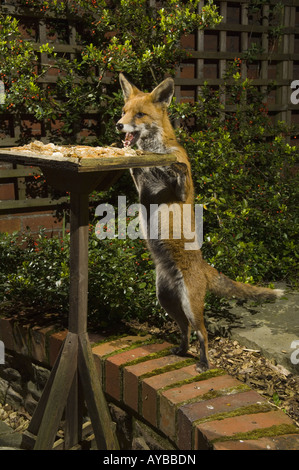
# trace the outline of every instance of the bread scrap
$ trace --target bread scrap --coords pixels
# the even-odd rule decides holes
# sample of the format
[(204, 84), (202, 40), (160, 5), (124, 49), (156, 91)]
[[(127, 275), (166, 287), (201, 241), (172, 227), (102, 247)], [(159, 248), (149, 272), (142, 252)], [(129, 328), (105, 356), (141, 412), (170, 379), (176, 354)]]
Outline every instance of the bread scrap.
[(96, 147), (80, 145), (70, 146), (56, 145), (52, 143), (44, 144), (40, 141), (35, 141), (20, 147), (11, 148), (12, 151), (20, 151), (32, 154), (33, 155), (46, 155), (55, 157), (78, 158), (99, 158), (104, 157), (127, 156), (132, 156), (137, 155), (141, 152), (130, 149), (111, 147)]

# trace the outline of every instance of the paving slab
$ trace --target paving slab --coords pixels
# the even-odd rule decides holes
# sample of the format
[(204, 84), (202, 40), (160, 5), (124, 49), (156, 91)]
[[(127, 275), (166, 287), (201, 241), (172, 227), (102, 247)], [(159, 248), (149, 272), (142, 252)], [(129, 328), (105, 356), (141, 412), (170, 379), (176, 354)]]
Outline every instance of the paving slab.
[(21, 445), (22, 435), (19, 433), (13, 430), (12, 428), (2, 421), (0, 421), (0, 450), (19, 450)]
[[(286, 290), (285, 295), (280, 299), (276, 301), (257, 305), (250, 302), (242, 305), (232, 304), (230, 310), (230, 314), (235, 316), (236, 322), (230, 326), (230, 330), (231, 338), (237, 340), (243, 345), (249, 348), (260, 350), (264, 356), (269, 359), (273, 359), (292, 373), (299, 374), (299, 291)], [(275, 285), (280, 288), (285, 286)]]

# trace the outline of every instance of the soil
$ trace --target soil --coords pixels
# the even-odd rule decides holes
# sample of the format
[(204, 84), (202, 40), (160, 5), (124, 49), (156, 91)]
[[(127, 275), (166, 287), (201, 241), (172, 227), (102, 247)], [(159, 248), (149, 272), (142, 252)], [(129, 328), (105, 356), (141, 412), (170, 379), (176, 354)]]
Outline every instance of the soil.
[(270, 402), (282, 410), (293, 419), (299, 427), (299, 376), (292, 374), (281, 366), (275, 364), (275, 361), (271, 361), (266, 358), (257, 350), (251, 350), (242, 346), (236, 341), (231, 341), (226, 338), (217, 337), (210, 342), (210, 358), (214, 366), (224, 369), (232, 376), (247, 384)]

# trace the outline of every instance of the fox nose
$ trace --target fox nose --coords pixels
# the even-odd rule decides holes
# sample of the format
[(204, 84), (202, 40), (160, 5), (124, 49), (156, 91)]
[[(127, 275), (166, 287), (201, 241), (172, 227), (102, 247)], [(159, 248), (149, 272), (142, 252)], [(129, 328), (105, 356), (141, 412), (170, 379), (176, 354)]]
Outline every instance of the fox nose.
[(116, 127), (118, 131), (122, 131), (124, 127), (124, 125), (120, 123), (118, 123), (117, 122)]

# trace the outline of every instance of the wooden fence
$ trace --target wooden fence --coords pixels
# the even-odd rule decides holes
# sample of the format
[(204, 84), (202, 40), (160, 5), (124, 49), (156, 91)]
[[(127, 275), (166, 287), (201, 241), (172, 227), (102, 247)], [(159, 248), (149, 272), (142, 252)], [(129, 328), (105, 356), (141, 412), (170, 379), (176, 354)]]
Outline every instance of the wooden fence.
[[(223, 79), (228, 62), (237, 58), (243, 59), (241, 69), (242, 76), (250, 78), (253, 84), (262, 88), (268, 85), (270, 81), (275, 82), (275, 88), (268, 96), (267, 104), (269, 112), (275, 119), (299, 125), (299, 104), (293, 104), (291, 100), (291, 85), (294, 80), (299, 79), (299, 0), (259, 1), (234, 0), (226, 1), (219, 0), (214, 2), (219, 8), (223, 21), (215, 29), (198, 30), (181, 41), (188, 52), (188, 59), (179, 67), (175, 81), (177, 100), (195, 100), (205, 82), (213, 88), (221, 87), (223, 104), (226, 112), (234, 112), (234, 105), (227, 103), (226, 91), (223, 87)], [(43, 217), (48, 207), (55, 209), (56, 203), (48, 196), (34, 200), (26, 198), (24, 187), (29, 170), (24, 168), (9, 168), (5, 165), (0, 168), (0, 231), (6, 228), (9, 232), (14, 228), (25, 228), (21, 218), (18, 222), (12, 221), (12, 214), (24, 211), (38, 213)], [(66, 18), (59, 19), (66, 33), (63, 38), (51, 35), (43, 12), (33, 16), (29, 9), (16, 7), (13, 0), (1, 0), (1, 12), (17, 17), (24, 30), (25, 39), (30, 40), (38, 51), (40, 44), (50, 43), (56, 52), (69, 54), (72, 59), (82, 48), (76, 41), (76, 24)], [(0, 147), (17, 145), (25, 127), (30, 130), (32, 138), (47, 140), (46, 125), (36, 121), (30, 116), (24, 116), (16, 122), (11, 114), (0, 116), (5, 132), (0, 135)], [(40, 79), (44, 86), (55, 83), (57, 76), (53, 71)], [(94, 112), (85, 116), (87, 121), (101, 119)], [(41, 65), (49, 60), (45, 54), (40, 54)], [(31, 34), (29, 38), (25, 26), (30, 24)], [(203, 8), (205, 1), (200, 1), (199, 9)], [(150, 0), (152, 6), (159, 2)], [(277, 12), (273, 15), (273, 9), (276, 5)], [(81, 137), (85, 135), (83, 128)]]
[[(43, 176), (39, 168), (33, 167), (27, 167), (0, 162), (0, 232), (6, 232), (10, 233), (18, 231), (23, 232), (29, 227), (33, 235), (43, 228), (49, 236), (61, 233), (64, 222), (64, 216), (63, 209), (68, 203), (68, 196), (53, 197), (47, 187), (41, 189), (39, 180), (43, 182)], [(28, 197), (29, 192), (33, 192), (35, 197)]]
[[(273, 82), (275, 87), (273, 91), (268, 97), (267, 103), (269, 112), (276, 120), (284, 121), (290, 124), (299, 124), (299, 105), (291, 103), (291, 83), (299, 77), (299, 0), (290, 0), (259, 2), (249, 2), (245, 0), (215, 1), (219, 6), (220, 13), (223, 17), (223, 21), (213, 29), (199, 31), (192, 37), (187, 38), (185, 44), (191, 56), (190, 60), (183, 66), (176, 79), (177, 91), (177, 97), (182, 98), (195, 99), (202, 85), (207, 82), (209, 86), (217, 88), (223, 85), (223, 79), (227, 66), (227, 62), (238, 58), (242, 59), (241, 71), (242, 77), (251, 79), (254, 85), (262, 88)], [(253, 5), (257, 3), (263, 4), (259, 11), (254, 11)], [(226, 111), (230, 112), (235, 110), (233, 106), (227, 104)], [(222, 99), (224, 106), (226, 103), (225, 90), (223, 90)], [(272, 15), (275, 5), (277, 10), (276, 15)], [(204, 1), (201, 1), (200, 9), (204, 6)]]

